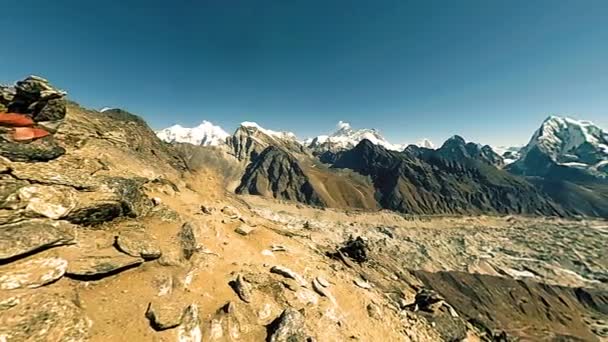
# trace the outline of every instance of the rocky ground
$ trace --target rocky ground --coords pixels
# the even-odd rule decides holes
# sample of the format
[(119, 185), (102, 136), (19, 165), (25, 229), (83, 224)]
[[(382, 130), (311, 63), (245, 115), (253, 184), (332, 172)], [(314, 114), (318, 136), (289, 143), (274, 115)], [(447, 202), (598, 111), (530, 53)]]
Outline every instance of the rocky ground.
[[(608, 239), (607, 221), (504, 217), (409, 217), (385, 211), (355, 211), (324, 209), (227, 193), (223, 176), (203, 168), (192, 172), (174, 148), (160, 142), (142, 120), (123, 111), (94, 112), (65, 101), (65, 113), (56, 117), (56, 129), (43, 136), (30, 135), (30, 140), (15, 139), (15, 123), (30, 117), (27, 128), (42, 129), (36, 119), (37, 107), (20, 107), (4, 101), (16, 116), (5, 117), (0, 163), (0, 341), (424, 341), (546, 339), (597, 341), (608, 337), (608, 261), (604, 252)], [(54, 152), (41, 160), (39, 151), (51, 146)]]

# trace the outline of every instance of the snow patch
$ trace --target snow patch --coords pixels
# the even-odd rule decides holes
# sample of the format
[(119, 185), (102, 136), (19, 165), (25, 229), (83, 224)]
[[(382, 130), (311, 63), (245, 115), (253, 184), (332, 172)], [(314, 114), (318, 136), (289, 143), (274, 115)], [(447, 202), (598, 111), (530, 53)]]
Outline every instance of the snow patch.
[(174, 142), (185, 143), (189, 143), (194, 145), (211, 146), (216, 146), (224, 143), (229, 134), (220, 127), (208, 121), (204, 120), (201, 124), (195, 127), (191, 128), (184, 127), (178, 124), (172, 126), (156, 132), (157, 137), (162, 140), (170, 143)]

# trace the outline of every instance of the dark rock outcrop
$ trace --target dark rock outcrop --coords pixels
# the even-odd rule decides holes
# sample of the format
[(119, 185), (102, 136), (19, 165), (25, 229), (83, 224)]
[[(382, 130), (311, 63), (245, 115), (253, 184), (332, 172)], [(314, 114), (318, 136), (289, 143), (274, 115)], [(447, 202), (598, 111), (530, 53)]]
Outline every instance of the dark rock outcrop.
[(268, 330), (268, 342), (305, 342), (307, 337), (304, 327), (304, 317), (298, 310), (291, 308), (286, 308), (278, 318), (269, 325)]
[(323, 204), (310, 181), (300, 165), (296, 158), (280, 148), (275, 146), (270, 146), (257, 156), (247, 168), (239, 186), (236, 190), (237, 193), (259, 195), (297, 201), (309, 204), (319, 205)]
[(379, 202), (383, 208), (414, 214), (515, 213), (526, 214), (565, 215), (564, 211), (524, 179), (510, 174), (495, 167), (478, 155), (471, 156), (462, 138), (456, 137), (436, 151), (425, 151), (417, 156), (410, 153), (401, 153), (387, 150), (368, 141), (364, 140), (353, 149), (340, 154), (333, 166), (340, 168), (348, 168), (372, 178), (379, 197)]

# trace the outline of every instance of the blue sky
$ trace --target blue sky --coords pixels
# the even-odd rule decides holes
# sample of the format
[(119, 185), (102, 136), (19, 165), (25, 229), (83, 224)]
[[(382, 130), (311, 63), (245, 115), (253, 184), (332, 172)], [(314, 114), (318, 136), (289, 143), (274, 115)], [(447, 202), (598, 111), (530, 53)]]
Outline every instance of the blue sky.
[(197, 1), (115, 0), (97, 1), (21, 1), (9, 1), (2, 5), (0, 69), (0, 83), (10, 83), (29, 74), (40, 74), (70, 92), (71, 98), (88, 107), (118, 106), (143, 116), (155, 130), (176, 123), (191, 126), (207, 119), (231, 131), (242, 121), (255, 121), (270, 129), (294, 131), (300, 138), (330, 132), (339, 120), (350, 121), (354, 127), (378, 127), (393, 143), (412, 142), (427, 136), (437, 143), (456, 133), (476, 142), (495, 144), (524, 144), (545, 117), (552, 113), (571, 115), (608, 127), (608, 0), (414, 1), (328, 1), (310, 0), (243, 1), (235, 0)]

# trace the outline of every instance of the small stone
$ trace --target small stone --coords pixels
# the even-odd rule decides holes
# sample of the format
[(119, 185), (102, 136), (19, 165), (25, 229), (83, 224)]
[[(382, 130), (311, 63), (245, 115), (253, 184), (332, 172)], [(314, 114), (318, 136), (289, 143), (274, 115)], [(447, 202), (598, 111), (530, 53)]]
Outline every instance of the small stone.
[(300, 286), (304, 286), (305, 287), (307, 283), (305, 279), (297, 273), (293, 271), (288, 268), (281, 266), (273, 266), (270, 271), (272, 273), (278, 274), (287, 278), (289, 278), (295, 280)]
[(222, 213), (232, 219), (238, 219), (240, 216), (240, 212), (235, 208), (231, 206), (225, 206), (221, 211)]
[(286, 252), (287, 250), (287, 248), (281, 245), (272, 245), (271, 248), (272, 251), (275, 252)]
[(271, 323), (268, 329), (269, 331), (269, 342), (305, 342), (306, 340), (305, 324), (303, 315), (298, 311), (292, 308), (286, 308), (283, 312), (277, 319)]
[(158, 197), (152, 197), (151, 200), (154, 206), (160, 206), (158, 205), (162, 204), (162, 199)]
[(182, 226), (178, 235), (179, 240), (182, 248), (182, 254), (185, 259), (189, 261), (192, 256), (198, 249), (196, 237), (194, 232), (195, 228), (193, 224), (189, 222), (185, 222)]
[(241, 235), (246, 236), (252, 233), (252, 232), (256, 229), (244, 224), (240, 224), (235, 230), (235, 232)]
[(327, 298), (334, 303), (335, 303), (335, 299), (325, 286), (321, 285), (316, 278), (312, 281), (312, 286), (315, 291), (319, 294)]
[(233, 282), (231, 280), (230, 284), (234, 291), (236, 292), (240, 299), (247, 303), (251, 303), (252, 291), (252, 287), (244, 278), (240, 273)]
[(212, 214), (212, 208), (210, 208), (204, 205), (201, 205), (201, 212), (205, 214), (210, 215)]
[(156, 330), (164, 330), (176, 327), (182, 323), (182, 318), (184, 311), (184, 307), (167, 300), (150, 302), (145, 314), (146, 318), (150, 321), (151, 326)]
[(355, 285), (356, 285), (361, 288), (366, 289), (370, 289), (373, 287), (369, 283), (361, 279), (357, 278), (354, 281)]
[(329, 281), (328, 281), (324, 278), (320, 276), (319, 276), (315, 278), (316, 280), (321, 286), (325, 287), (329, 287), (330, 285)]
[(366, 308), (369, 316), (374, 319), (381, 320), (382, 318), (382, 314), (381, 310), (379, 306), (373, 303), (369, 303)]
[(10, 290), (22, 288), (36, 288), (55, 281), (63, 276), (66, 271), (68, 264), (65, 259), (54, 257), (48, 257), (44, 258), (39, 258), (16, 262), (15, 263), (0, 267), (0, 290)]
[(186, 309), (182, 318), (182, 323), (179, 328), (178, 335), (178, 342), (202, 342), (202, 333), (200, 325), (200, 321), (198, 308), (194, 303)]
[(116, 246), (123, 252), (134, 257), (141, 257), (146, 260), (151, 260), (159, 258), (162, 254), (160, 247), (156, 240), (143, 231), (131, 230), (126, 230), (121, 232), (116, 238)]

